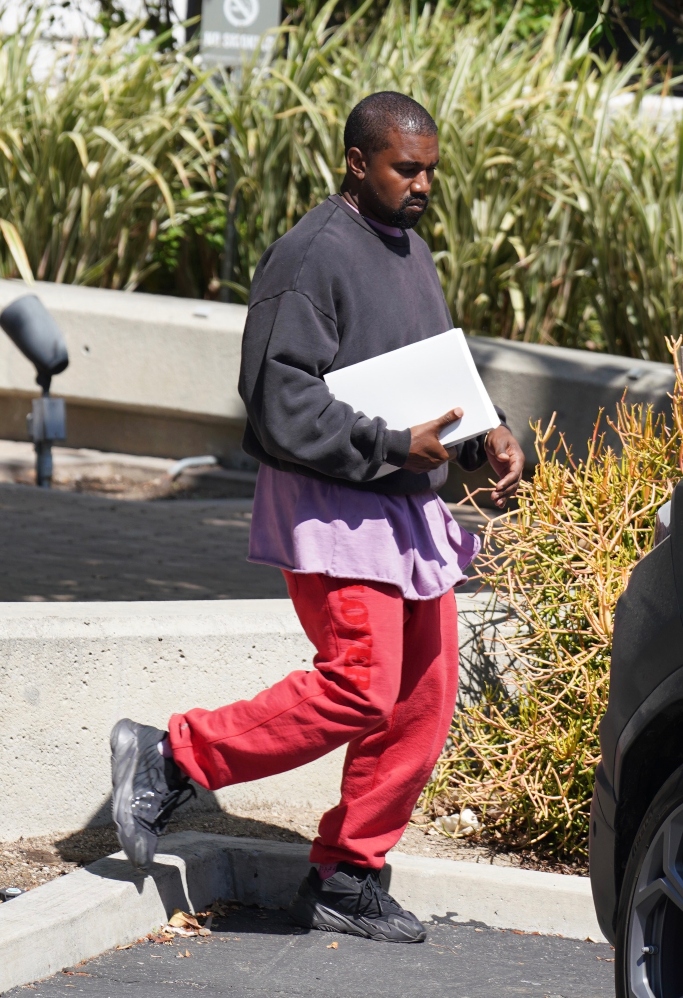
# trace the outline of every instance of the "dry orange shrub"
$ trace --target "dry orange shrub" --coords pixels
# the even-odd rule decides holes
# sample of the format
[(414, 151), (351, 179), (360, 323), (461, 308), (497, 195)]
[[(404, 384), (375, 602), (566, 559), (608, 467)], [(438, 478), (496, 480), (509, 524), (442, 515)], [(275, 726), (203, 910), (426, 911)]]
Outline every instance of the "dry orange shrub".
[(502, 846), (532, 850), (538, 855), (562, 861), (583, 861), (587, 854), (588, 821), (595, 766), (599, 758), (598, 725), (607, 703), (614, 609), (637, 560), (651, 548), (656, 512), (683, 474), (683, 383), (678, 342), (669, 344), (675, 360), (676, 380), (672, 400), (672, 419), (654, 415), (651, 409), (621, 401), (613, 427), (620, 441), (620, 453), (606, 444), (599, 415), (586, 460), (574, 462), (560, 433), (558, 445), (549, 449), (556, 428), (536, 426), (538, 463), (532, 480), (521, 485), (518, 510), (489, 521), (477, 574), (509, 608), (511, 627), (487, 636), (483, 619), (481, 641), (500, 664), (500, 680), (487, 688), (480, 702), (457, 712), (446, 750), (422, 799), (424, 809), (433, 815), (471, 807), (483, 818), (484, 836)]

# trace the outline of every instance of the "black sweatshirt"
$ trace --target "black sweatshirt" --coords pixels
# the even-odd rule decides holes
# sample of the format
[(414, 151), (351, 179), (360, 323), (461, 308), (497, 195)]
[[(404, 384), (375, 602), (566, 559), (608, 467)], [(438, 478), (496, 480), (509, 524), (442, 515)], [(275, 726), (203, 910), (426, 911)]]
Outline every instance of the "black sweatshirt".
[[(430, 473), (416, 474), (401, 469), (374, 481), (370, 480), (385, 462), (401, 467), (407, 459), (410, 445), (410, 429), (388, 429), (383, 418), (370, 419), (332, 396), (322, 377), (327, 373), (447, 331), (453, 326), (428, 245), (411, 229), (398, 239), (379, 233), (336, 194), (309, 212), (296, 226), (270, 246), (261, 259), (254, 275), (243, 341), (239, 390), (249, 416), (243, 443), (246, 452), (269, 466), (384, 494), (414, 494), (441, 487), (446, 481), (448, 464)], [(474, 470), (486, 461), (482, 436), (459, 446), (457, 460), (467, 470)]]

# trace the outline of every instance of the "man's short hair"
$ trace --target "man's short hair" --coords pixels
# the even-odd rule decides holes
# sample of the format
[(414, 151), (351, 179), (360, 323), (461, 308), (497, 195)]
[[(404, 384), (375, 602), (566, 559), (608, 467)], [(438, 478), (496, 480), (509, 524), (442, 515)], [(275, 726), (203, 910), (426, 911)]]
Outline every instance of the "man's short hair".
[(435, 121), (426, 109), (411, 97), (397, 92), (385, 91), (370, 95), (359, 102), (351, 111), (346, 122), (344, 133), (345, 154), (351, 147), (356, 147), (368, 155), (389, 147), (388, 134), (391, 129), (421, 135), (436, 135), (438, 130)]

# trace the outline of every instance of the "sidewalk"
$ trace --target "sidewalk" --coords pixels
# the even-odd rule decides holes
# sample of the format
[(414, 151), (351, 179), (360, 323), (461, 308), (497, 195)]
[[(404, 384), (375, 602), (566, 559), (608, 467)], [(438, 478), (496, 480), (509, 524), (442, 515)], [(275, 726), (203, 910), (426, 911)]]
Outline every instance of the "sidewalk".
[[(0, 601), (68, 601), (264, 599), (288, 597), (280, 571), (246, 562), (254, 477), (244, 472), (226, 472), (218, 468), (195, 469), (171, 484), (166, 474), (175, 462), (159, 459), (103, 454), (94, 451), (54, 449), (57, 487), (47, 491), (24, 483), (32, 479), (33, 457), (30, 445), (0, 440), (0, 562), (4, 569), (0, 576)], [(479, 517), (473, 510), (458, 509), (455, 515), (466, 528), (476, 530)], [(470, 584), (461, 592), (478, 588)], [(222, 498), (194, 498), (218, 495)]]
[(251, 500), (125, 501), (3, 483), (0, 487), (0, 516), (4, 527), (0, 533), (0, 601), (43, 601), (197, 600), (287, 598), (286, 588), (279, 570), (247, 563)]

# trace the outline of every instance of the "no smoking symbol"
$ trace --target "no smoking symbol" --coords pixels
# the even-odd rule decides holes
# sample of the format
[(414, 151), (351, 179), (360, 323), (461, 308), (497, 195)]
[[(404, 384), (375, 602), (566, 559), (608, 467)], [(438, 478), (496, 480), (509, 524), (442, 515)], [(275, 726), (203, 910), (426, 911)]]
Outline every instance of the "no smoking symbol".
[(258, 0), (224, 0), (223, 7), (224, 16), (229, 23), (235, 27), (248, 27), (254, 23), (258, 17), (260, 8)]

